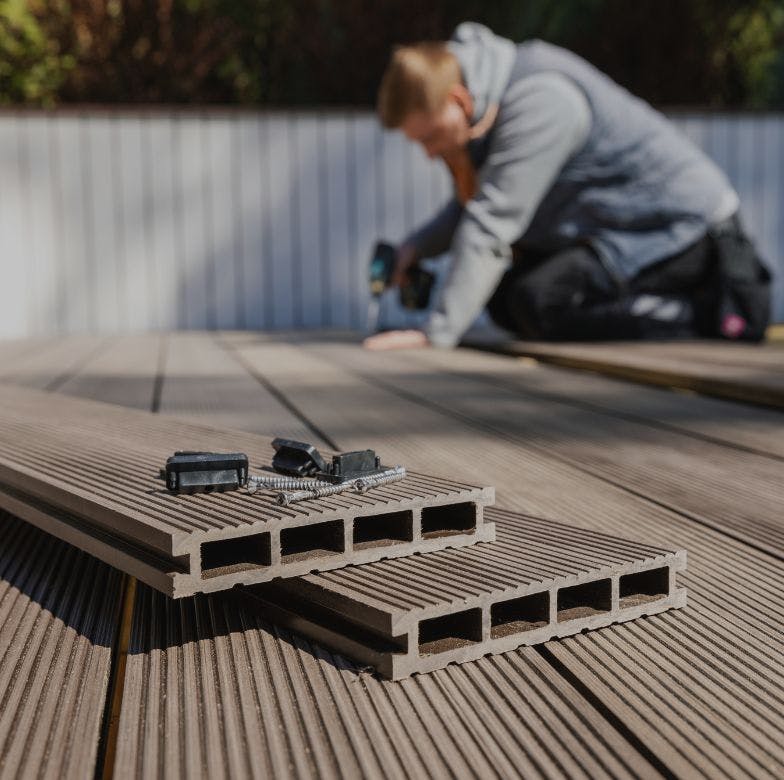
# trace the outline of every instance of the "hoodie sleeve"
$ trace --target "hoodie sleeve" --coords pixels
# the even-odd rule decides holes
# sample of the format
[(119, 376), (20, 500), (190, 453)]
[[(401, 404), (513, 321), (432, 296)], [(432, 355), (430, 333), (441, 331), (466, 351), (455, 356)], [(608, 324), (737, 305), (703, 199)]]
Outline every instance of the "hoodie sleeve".
[(494, 128), (487, 159), (481, 169), (477, 194), (463, 209), (452, 242), (452, 267), (439, 301), (424, 329), (432, 345), (439, 347), (453, 347), (486, 305), (511, 260), (511, 244), (524, 234), (539, 204), (570, 157), (584, 145), (590, 131), (591, 113), (587, 98), (568, 77), (547, 71), (523, 79), (511, 85), (504, 96)]
[(462, 205), (453, 197), (439, 212), (426, 223), (405, 239), (405, 243), (409, 243), (415, 246), (420, 257), (429, 258), (442, 254), (449, 249), (457, 226), (462, 213)]

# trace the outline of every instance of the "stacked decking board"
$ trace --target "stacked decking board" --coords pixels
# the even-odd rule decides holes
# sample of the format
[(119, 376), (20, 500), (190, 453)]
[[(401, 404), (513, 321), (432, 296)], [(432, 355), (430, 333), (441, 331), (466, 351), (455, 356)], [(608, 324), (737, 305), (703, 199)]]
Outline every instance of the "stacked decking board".
[(356, 567), (243, 589), (240, 597), (274, 621), (378, 670), (384, 676), (393, 680), (506, 651), (684, 606), (687, 592), (676, 585), (676, 573), (686, 568), (686, 551), (662, 549), (540, 519), (497, 510), (488, 510), (498, 529), (497, 543)]
[(273, 451), (266, 437), (226, 432), (99, 403), (9, 387), (0, 387), (0, 506), (133, 575), (174, 598), (365, 562), (493, 540), (494, 525), (484, 522), (483, 507), (494, 500), (493, 490), (411, 473), (401, 482), (373, 489), (365, 494), (346, 493), (288, 506), (278, 506), (271, 495), (235, 491), (219, 494), (172, 495), (157, 476), (159, 468), (174, 450), (246, 451), (254, 468), (269, 465)]

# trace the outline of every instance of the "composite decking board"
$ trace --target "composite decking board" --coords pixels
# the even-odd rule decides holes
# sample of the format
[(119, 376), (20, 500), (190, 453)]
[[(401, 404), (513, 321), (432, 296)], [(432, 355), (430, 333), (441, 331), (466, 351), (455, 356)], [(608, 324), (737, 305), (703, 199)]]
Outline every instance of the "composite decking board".
[[(0, 389), (0, 443), (0, 484), (84, 520), (83, 533), (95, 526), (141, 548), (170, 559), (167, 593), (177, 597), (324, 569), (493, 539), (493, 525), (483, 523), (482, 506), (493, 501), (492, 490), (411, 473), (400, 483), (380, 487), (365, 494), (347, 494), (280, 507), (268, 493), (251, 496), (239, 491), (216, 495), (173, 496), (157, 478), (157, 470), (174, 449), (217, 449), (247, 452), (254, 466), (271, 461), (272, 449), (268, 439), (244, 433), (228, 433), (190, 423), (78, 399), (6, 387)], [(352, 540), (355, 518), (409, 512), (410, 529), (405, 538), (382, 540), (376, 546), (362, 546)], [(469, 504), (473, 516), (470, 528), (446, 522), (444, 534), (430, 534), (420, 519), (431, 507)], [(287, 559), (287, 529), (304, 528), (318, 532), (320, 523), (333, 523), (334, 538), (322, 545), (317, 538)], [(252, 557), (245, 557), (249, 548), (220, 549), (220, 563), (203, 560), (206, 543), (249, 536), (248, 545), (259, 545)], [(104, 548), (91, 547), (91, 552), (104, 556)], [(159, 575), (147, 583), (160, 588)], [(43, 519), (52, 532), (60, 527)], [(142, 577), (137, 566), (132, 573)]]
[[(676, 573), (686, 569), (686, 552), (658, 548), (534, 518), (489, 510), (499, 531), (496, 543), (489, 545), (350, 568), (346, 575), (298, 578), (239, 591), (238, 597), (258, 606), (262, 614), (270, 608), (275, 621), (373, 666), (389, 679), (396, 679), (520, 647), (686, 605), (686, 591), (676, 584)], [(421, 644), (430, 624), (443, 617), (461, 620), (460, 627), (448, 626), (440, 645)], [(566, 606), (576, 587), (588, 592), (583, 593), (574, 609)], [(521, 598), (528, 598), (528, 605), (519, 609)], [(630, 583), (641, 576), (647, 581)]]
[(658, 361), (668, 365), (672, 361), (680, 361), (686, 374), (690, 369), (702, 371), (714, 369), (718, 377), (731, 375), (731, 371), (737, 371), (739, 377), (752, 376), (754, 370), (770, 374), (775, 383), (777, 375), (784, 374), (782, 363), (784, 348), (781, 344), (748, 344), (706, 340), (702, 341), (640, 342), (605, 342), (601, 343), (581, 342), (575, 343), (523, 341), (512, 343), (533, 350), (561, 355), (584, 354), (589, 357), (598, 355), (603, 359), (615, 358), (618, 363), (645, 361), (656, 367)]
[(563, 404), (526, 396), (509, 388), (489, 385), (468, 375), (451, 375), (446, 382), (438, 367), (428, 367), (406, 355), (364, 355), (348, 346), (320, 346), (321, 353), (370, 380), (434, 406), (477, 430), (482, 429), (534, 451), (557, 457), (595, 475), (667, 505), (701, 522), (732, 534), (778, 556), (784, 555), (784, 523), (780, 510), (784, 497), (784, 481), (780, 480), (781, 462), (752, 453), (740, 452), (717, 443), (586, 410), (565, 410)]
[[(441, 606), (467, 603), (472, 597), (509, 591), (547, 579), (575, 576), (582, 571), (591, 571), (669, 555), (670, 550), (601, 534), (594, 534), (575, 527), (489, 509), (487, 513), (497, 524), (499, 539), (495, 544), (478, 546), (474, 549), (434, 553), (425, 558), (419, 556), (317, 575), (307, 575), (286, 586), (286, 591), (301, 592), (320, 590), (340, 596), (349, 594), (378, 609), (388, 613), (392, 632), (408, 620), (412, 610), (439, 612)], [(364, 583), (367, 587), (364, 595), (359, 589)]]
[(82, 335), (62, 338), (37, 339), (15, 343), (16, 350), (4, 359), (0, 358), (0, 382), (46, 390), (55, 384), (61, 384), (80, 371), (84, 364), (103, 351), (112, 341), (106, 337)]
[(784, 373), (784, 346), (774, 343), (754, 344), (719, 341), (674, 341), (672, 342), (642, 342), (631, 346), (627, 344), (624, 348), (652, 358), (657, 357), (678, 359), (687, 363), (692, 362), (709, 366), (753, 368), (763, 369), (778, 373)]
[[(394, 395), (345, 372), (338, 365), (308, 350), (307, 376), (297, 374), (296, 366), (304, 361), (294, 346), (277, 344), (273, 360), (265, 363), (269, 377), (344, 447), (383, 437), (394, 457), (415, 467), (425, 463), (433, 470), (460, 478), (495, 476), (499, 505), (651, 543), (676, 545), (690, 550), (689, 570), (680, 578), (691, 594), (689, 608), (671, 616), (676, 625), (668, 630), (679, 644), (678, 665), (687, 666), (697, 692), (719, 685), (724, 703), (741, 701), (763, 727), (758, 736), (763, 750), (774, 750), (780, 762), (779, 739), (769, 720), (779, 709), (784, 685), (778, 667), (783, 606), (778, 584), (783, 569), (780, 562), (718, 531), (700, 525), (552, 458), (454, 420), (448, 420), (436, 410)], [(738, 720), (730, 708), (718, 712), (708, 703), (693, 710), (671, 701), (666, 711), (667, 721), (661, 724), (661, 704), (657, 690), (677, 690), (684, 676), (652, 667), (650, 685), (635, 693), (633, 704), (628, 704), (623, 682), (607, 674), (599, 690), (602, 703), (632, 729), (637, 738), (676, 771), (715, 776), (738, 774), (749, 750), (742, 744), (738, 760), (732, 736)], [(647, 641), (648, 654), (660, 664), (672, 653), (653, 634)], [(339, 388), (344, 407), (317, 405), (323, 388)], [(272, 355), (255, 342), (245, 351), (259, 360)], [(576, 679), (585, 680), (585, 691), (592, 691), (593, 677), (582, 674), (576, 665)], [(639, 622), (639, 630), (645, 632), (666, 614)], [(706, 745), (721, 744), (717, 754), (706, 757)], [(595, 661), (599, 673), (614, 651), (602, 650), (609, 658)], [(320, 576), (350, 575), (352, 569), (345, 570)], [(623, 635), (622, 627), (599, 634)], [(375, 413), (385, 407), (386, 416)]]
[[(464, 752), (507, 756), (517, 772), (534, 775), (622, 774), (653, 774), (637, 749), (645, 747), (676, 775), (746, 776), (736, 755), (735, 731), (759, 723), (754, 749), (764, 755), (781, 742), (770, 720), (780, 709), (781, 565), (770, 557), (716, 531), (696, 525), (548, 457), (524, 451), (377, 389), (365, 387), (343, 401), (346, 408), (341, 447), (351, 448), (350, 439), (372, 446), (382, 439), (391, 458), (468, 480), (495, 475), (501, 502), (513, 508), (659, 544), (676, 544), (690, 551), (689, 571), (681, 577), (691, 593), (688, 610), (649, 618), (635, 625), (646, 653), (636, 673), (647, 685), (604, 672), (607, 663), (621, 656), (628, 625), (584, 636), (590, 654), (572, 662), (573, 650), (564, 651), (576, 689), (534, 651), (523, 650), (448, 669), (398, 684), (358, 682), (354, 667), (280, 630), (267, 641), (271, 660), (282, 658), (293, 645), (307, 663), (315, 656), (318, 663), (299, 686), (299, 708), (314, 709), (316, 716), (305, 718), (292, 704), (287, 721), (295, 734), (292, 753), (280, 732), (270, 728), (271, 760), (290, 773), (290, 764), (309, 773), (314, 741), (322, 764), (364, 750), (364, 756), (377, 756), (390, 776), (425, 768), (434, 773), (465, 769)], [(233, 706), (236, 698), (223, 693), (224, 686), (251, 693), (242, 661), (257, 647), (246, 632), (232, 639), (233, 654), (222, 669), (232, 670), (216, 688), (208, 683), (206, 699), (199, 686), (213, 679), (212, 642), (192, 647), (197, 626), (209, 625), (209, 612), (199, 620), (187, 616), (188, 638), (183, 644), (177, 620), (144, 654), (133, 656), (140, 693), (122, 712), (128, 727), (118, 742), (118, 773), (126, 775), (176, 766), (192, 734), (204, 734), (201, 705), (216, 713), (225, 700)], [(261, 662), (258, 690), (283, 698), (292, 696), (290, 678)], [(186, 656), (185, 670), (196, 679), (189, 718), (177, 719), (178, 673)], [(241, 710), (261, 730), (275, 720), (262, 697), (263, 718), (254, 717), (255, 698)], [(210, 720), (212, 730), (243, 752), (236, 728)], [(589, 701), (598, 701), (629, 736), (637, 736), (636, 747), (621, 737)], [(365, 415), (360, 405), (370, 400), (388, 405), (387, 418)], [(701, 696), (695, 703), (681, 704), (679, 687), (687, 683)], [(488, 726), (491, 732), (454, 733), (454, 722)], [(547, 644), (544, 657), (575, 642), (578, 638)], [(324, 400), (313, 418), (329, 432)], [(227, 750), (220, 744), (213, 752), (214, 760), (228, 766)], [(723, 710), (703, 691), (717, 685)], [(301, 384), (316, 388), (311, 361)], [(328, 703), (325, 726), (321, 726), (321, 710), (312, 696)], [(596, 646), (599, 636), (612, 636), (617, 645)], [(167, 702), (171, 721), (158, 716)], [(478, 451), (483, 458), (472, 465), (470, 454)], [(347, 691), (347, 698), (334, 699), (334, 691)], [(256, 333), (241, 338), (257, 344)], [(144, 627), (151, 611), (140, 612)], [(432, 690), (449, 698), (433, 700)], [(248, 733), (244, 719), (238, 733)]]
[(547, 776), (611, 775), (621, 777), (656, 777), (656, 770), (611, 727), (597, 728), (597, 713), (533, 651), (493, 658), (393, 684), (362, 672), (346, 660), (268, 623), (227, 595), (209, 595), (173, 602), (142, 586), (138, 596), (127, 668), (115, 766), (115, 777), (188, 776), (400, 777), (416, 775)]
[[(604, 741), (609, 735), (615, 742), (615, 750), (634, 766), (634, 771), (641, 776), (649, 776), (652, 770), (637, 753), (636, 749), (617, 736), (609, 725), (604, 725), (600, 735), (596, 735), (592, 724), (587, 733), (584, 725), (596, 723), (600, 717), (584, 699), (575, 695), (570, 685), (548, 673), (536, 656), (532, 656), (534, 663), (545, 671), (541, 684), (535, 674), (524, 697), (515, 694), (514, 679), (510, 685), (503, 670), (505, 665), (501, 658), (497, 660), (499, 671), (488, 678), (483, 672), (471, 670), (474, 685), (451, 686), (464, 705), (478, 708), (486, 722), (492, 723), (505, 715), (516, 719), (520, 717), (516, 712), (521, 707), (527, 719), (545, 718), (547, 724), (552, 723), (551, 709), (564, 711), (560, 717), (568, 728), (559, 730), (559, 737), (568, 736), (568, 752), (556, 751), (555, 769), (559, 774), (566, 766), (572, 776), (587, 766), (596, 775), (599, 766), (593, 754), (605, 752)], [(397, 775), (398, 755), (406, 760), (410, 768), (420, 765), (412, 759), (423, 749), (417, 747), (421, 741), (421, 732), (414, 728), (402, 733), (395, 721), (406, 713), (399, 708), (403, 702), (398, 696), (397, 706), (391, 710), (389, 704), (379, 705), (379, 711), (386, 716), (383, 722), (394, 740), (394, 761), (385, 760), (386, 773)], [(362, 725), (367, 723), (366, 709), (369, 705), (357, 694), (358, 686), (350, 685), (346, 687), (352, 693), (353, 702), (347, 702), (338, 711), (353, 740), (356, 731), (362, 736)], [(510, 739), (498, 728), (493, 741), (482, 745), (484, 752), (498, 758), (498, 743), (506, 754), (521, 738), (521, 729), (517, 728)], [(451, 763), (446, 763), (440, 753), (428, 748), (429, 741), (433, 737), (428, 737), (423, 754), (432, 773), (439, 773), (449, 769)], [(544, 745), (530, 745), (527, 749), (541, 753), (543, 747), (546, 753), (532, 765), (529, 774), (541, 774), (542, 766), (549, 767), (551, 762), (549, 757), (550, 745), (547, 739)], [(428, 733), (437, 736), (443, 727), (438, 713), (429, 708), (425, 725)], [(553, 685), (556, 696), (544, 706), (538, 703), (539, 687)], [(313, 693), (320, 698), (327, 698), (331, 693), (318, 678)], [(518, 749), (514, 766), (530, 766), (528, 755), (522, 761)], [(497, 690), (515, 704), (512, 710), (494, 694)], [(163, 744), (163, 736), (160, 745), (151, 744), (147, 747), (152, 757)], [(516, 658), (511, 661), (513, 668), (525, 662)], [(414, 699), (416, 710), (421, 708), (421, 696)], [(269, 707), (264, 710), (265, 724), (270, 720)], [(228, 396), (224, 401), (225, 406), (232, 408), (232, 399)], [(273, 751), (271, 760), (280, 759), (280, 752)], [(386, 741), (390, 738), (385, 735), (385, 749), (380, 752), (386, 758)], [(273, 678), (271, 682), (285, 685), (285, 680), (281, 681)], [(283, 632), (281, 642), (288, 643), (287, 635)], [(491, 691), (484, 690), (483, 682), (491, 686)], [(171, 688), (166, 688), (166, 695), (171, 697)], [(374, 750), (379, 753), (378, 738)], [(258, 340), (257, 334), (252, 334), (254, 342)], [(481, 667), (481, 663), (474, 666), (478, 671)], [(153, 673), (152, 686), (157, 679)], [(157, 728), (154, 720), (151, 729)], [(127, 750), (134, 751), (133, 744)], [(529, 699), (531, 704), (522, 704)], [(541, 733), (540, 727), (534, 733)], [(457, 713), (464, 711), (458, 707)]]
[(122, 574), (88, 555), (0, 511), (0, 652), (0, 774), (4, 777), (46, 777), (79, 778), (92, 776), (95, 767), (122, 595)]
[(319, 440), (309, 428), (247, 372), (234, 355), (221, 348), (214, 334), (192, 333), (176, 333), (169, 335), (159, 409), (162, 414), (169, 414), (221, 428), (228, 428), (270, 436), (284, 435), (288, 438), (313, 442), (319, 448), (326, 443)]
[(0, 339), (0, 373), (13, 372), (17, 370), (20, 362), (30, 355), (39, 352), (56, 339), (44, 337), (39, 338), (21, 339)]
[[(430, 367), (444, 370), (448, 374), (465, 373), (488, 382), (512, 388), (528, 396), (556, 400), (578, 409), (586, 409), (690, 434), (730, 446), (784, 459), (784, 418), (780, 411), (689, 393), (674, 393), (664, 389), (631, 384), (621, 380), (532, 361), (475, 350), (461, 349), (448, 354), (428, 353), (426, 362)], [(412, 356), (413, 361), (421, 356)]]
[[(541, 361), (568, 367), (594, 371), (636, 382), (691, 390), (702, 394), (779, 408), (784, 407), (784, 374), (767, 366), (726, 365), (717, 363), (688, 362), (679, 357), (650, 355), (637, 350), (635, 344), (623, 349), (618, 345), (548, 344), (520, 341), (490, 343), (469, 342), (469, 345), (505, 354), (531, 357)], [(780, 347), (776, 346), (769, 349), (781, 352)]]
[(148, 411), (153, 407), (156, 379), (167, 337), (159, 334), (141, 334), (114, 337), (80, 366), (77, 371), (56, 389), (60, 394)]

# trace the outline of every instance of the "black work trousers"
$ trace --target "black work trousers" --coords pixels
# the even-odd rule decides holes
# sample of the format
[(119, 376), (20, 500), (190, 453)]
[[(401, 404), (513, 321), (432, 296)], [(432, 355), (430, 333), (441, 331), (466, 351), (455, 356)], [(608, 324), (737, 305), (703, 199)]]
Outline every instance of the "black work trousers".
[[(763, 337), (769, 314), (769, 275), (756, 256), (737, 219), (725, 222), (721, 238), (711, 232), (679, 254), (654, 264), (626, 283), (619, 284), (607, 271), (589, 246), (576, 246), (548, 255), (529, 250), (515, 250), (515, 263), (504, 276), (488, 304), (488, 311), (495, 324), (524, 338), (546, 340), (662, 339), (725, 336), (758, 340)], [(724, 267), (747, 269), (738, 301), (737, 284), (729, 291)], [(741, 334), (725, 331), (737, 322), (749, 325)]]

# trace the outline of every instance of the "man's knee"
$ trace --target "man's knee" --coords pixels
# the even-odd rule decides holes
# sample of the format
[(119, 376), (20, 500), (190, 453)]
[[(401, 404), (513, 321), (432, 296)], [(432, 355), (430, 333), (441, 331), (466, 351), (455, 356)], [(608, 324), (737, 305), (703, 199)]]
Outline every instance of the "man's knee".
[(613, 283), (592, 251), (585, 247), (575, 247), (552, 257), (529, 273), (518, 276), (506, 291), (507, 307), (515, 319), (518, 331), (528, 337), (547, 340), (563, 338), (564, 322), (568, 317), (569, 313), (597, 302), (613, 299), (618, 295)]
[(557, 324), (559, 313), (569, 305), (561, 296), (553, 296), (553, 289), (548, 289), (547, 284), (534, 274), (520, 276), (506, 291), (506, 308), (510, 315), (517, 333), (525, 338), (538, 339), (549, 339)]

